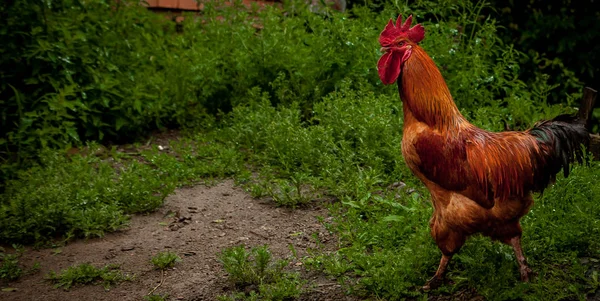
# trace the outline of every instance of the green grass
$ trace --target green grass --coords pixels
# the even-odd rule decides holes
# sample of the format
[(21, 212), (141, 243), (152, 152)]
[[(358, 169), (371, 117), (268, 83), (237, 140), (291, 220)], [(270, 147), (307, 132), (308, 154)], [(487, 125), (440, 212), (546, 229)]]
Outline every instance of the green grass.
[(143, 151), (133, 158), (129, 155), (109, 152), (95, 144), (91, 144), (86, 148), (89, 154), (79, 154), (68, 156), (62, 152), (46, 150), (41, 154), (41, 163), (29, 169), (19, 172), (17, 179), (8, 182), (5, 192), (0, 195), (0, 240), (12, 242), (31, 243), (43, 243), (50, 239), (68, 239), (76, 237), (97, 237), (127, 226), (130, 214), (150, 212), (161, 206), (166, 196), (179, 186), (208, 181), (212, 178), (221, 178), (245, 172), (241, 155), (238, 151), (219, 142), (184, 139), (179, 142), (173, 141), (170, 147), (176, 153), (170, 154), (159, 151), (157, 147)]
[[(127, 225), (127, 214), (131, 213), (151, 211), (161, 205), (164, 197), (175, 188), (169, 183), (164, 183), (150, 166), (134, 161), (116, 168), (112, 164), (93, 155), (68, 157), (58, 152), (43, 152), (41, 164), (19, 173), (18, 178), (8, 183), (5, 193), (0, 196), (0, 239), (4, 241), (39, 242), (64, 234), (66, 238), (102, 236), (105, 232), (119, 229)], [(95, 146), (90, 146), (91, 151), (95, 151)]]
[(119, 266), (115, 265), (110, 265), (100, 268), (95, 267), (88, 263), (82, 263), (84, 264), (75, 265), (57, 273), (54, 271), (50, 271), (46, 278), (54, 283), (56, 288), (61, 288), (67, 290), (76, 285), (102, 284), (105, 289), (109, 288), (113, 285), (117, 284), (123, 281), (128, 281), (132, 280), (132, 276), (125, 274), (119, 270)]

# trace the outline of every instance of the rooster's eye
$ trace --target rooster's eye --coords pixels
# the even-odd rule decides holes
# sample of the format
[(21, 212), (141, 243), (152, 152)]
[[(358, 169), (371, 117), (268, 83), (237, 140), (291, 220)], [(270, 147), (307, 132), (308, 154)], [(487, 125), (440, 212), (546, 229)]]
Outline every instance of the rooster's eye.
[(407, 43), (404, 41), (400, 41), (400, 43), (399, 41), (397, 45), (399, 46), (403, 46)]

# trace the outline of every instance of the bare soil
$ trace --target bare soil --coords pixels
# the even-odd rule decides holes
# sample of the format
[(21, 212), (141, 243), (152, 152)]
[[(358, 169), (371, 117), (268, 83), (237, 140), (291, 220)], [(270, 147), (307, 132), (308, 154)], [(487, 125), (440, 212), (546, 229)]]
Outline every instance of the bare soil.
[[(299, 260), (293, 257), (288, 245), (293, 245), (299, 258), (306, 255), (308, 248), (317, 249), (313, 235), (317, 235), (326, 251), (336, 249), (336, 240), (316, 218), (329, 219), (327, 209), (319, 205), (295, 210), (277, 207), (270, 202), (253, 199), (241, 188), (235, 186), (231, 179), (212, 186), (198, 186), (179, 189), (166, 199), (164, 206), (152, 214), (133, 216), (128, 229), (107, 235), (102, 238), (73, 241), (62, 247), (36, 250), (28, 247), (19, 261), (26, 267), (32, 267), (36, 261), (41, 264), (41, 271), (24, 276), (16, 282), (3, 285), (17, 290), (0, 293), (0, 300), (120, 300), (141, 300), (161, 282), (161, 271), (155, 270), (149, 259), (161, 251), (173, 251), (182, 258), (182, 262), (165, 272), (163, 284), (156, 289), (157, 294), (168, 294), (170, 300), (216, 300), (217, 296), (231, 292), (233, 287), (218, 260), (218, 255), (224, 248), (244, 244), (247, 248), (268, 244), (275, 258), (286, 258), (290, 260), (290, 269), (297, 270), (310, 282), (300, 300), (356, 300), (356, 297), (347, 296), (340, 285), (318, 273), (306, 271)], [(75, 286), (68, 290), (54, 288), (52, 282), (43, 278), (51, 269), (56, 272), (81, 263), (89, 263), (99, 268), (109, 264), (118, 264), (123, 272), (135, 275), (134, 279), (114, 286), (107, 291), (100, 285)]]

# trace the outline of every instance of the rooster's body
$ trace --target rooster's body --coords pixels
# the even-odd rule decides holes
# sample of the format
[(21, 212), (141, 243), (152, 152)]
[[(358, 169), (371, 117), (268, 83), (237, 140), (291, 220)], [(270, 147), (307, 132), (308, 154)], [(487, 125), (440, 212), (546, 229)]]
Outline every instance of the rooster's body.
[(450, 259), (461, 247), (469, 235), (479, 233), (513, 246), (520, 267), (521, 279), (528, 281), (531, 271), (527, 266), (520, 244), (521, 233), (520, 218), (525, 215), (533, 204), (532, 192), (541, 191), (554, 181), (556, 174), (563, 168), (566, 177), (574, 157), (581, 158), (580, 144), (586, 144), (589, 138), (584, 121), (564, 115), (549, 121), (540, 122), (526, 132), (491, 132), (480, 129), (471, 124), (461, 115), (439, 70), (433, 61), (417, 43), (424, 38), (424, 30), (419, 24), (410, 29), (411, 18), (402, 26), (400, 17), (395, 27), (391, 20), (379, 39), (385, 52), (378, 65), (381, 80), (386, 84), (398, 83), (400, 96), (403, 102), (404, 122), (402, 145), (402, 152), (408, 166), (430, 191), (434, 212), (430, 221), (431, 233), (443, 255), (438, 270), (433, 278), (424, 287), (438, 286)]

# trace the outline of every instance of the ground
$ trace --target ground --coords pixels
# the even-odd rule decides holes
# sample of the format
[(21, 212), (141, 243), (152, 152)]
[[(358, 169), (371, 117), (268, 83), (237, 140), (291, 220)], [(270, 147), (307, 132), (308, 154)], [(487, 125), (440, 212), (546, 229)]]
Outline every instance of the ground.
[[(174, 300), (216, 300), (217, 296), (230, 292), (233, 288), (218, 260), (218, 253), (225, 248), (242, 244), (250, 247), (268, 244), (276, 259), (286, 258), (290, 260), (290, 269), (301, 271), (304, 278), (309, 280), (310, 284), (300, 300), (356, 300), (346, 295), (339, 284), (318, 273), (306, 271), (299, 260), (293, 257), (289, 245), (293, 245), (299, 258), (306, 255), (308, 249), (318, 248), (312, 235), (317, 235), (325, 250), (335, 249), (337, 241), (319, 221), (318, 217), (329, 219), (327, 208), (316, 204), (297, 210), (276, 207), (272, 202), (254, 199), (240, 187), (235, 186), (231, 179), (209, 186), (201, 185), (179, 189), (166, 199), (164, 206), (154, 213), (145, 215), (134, 215), (128, 228), (120, 232), (108, 234), (102, 238), (73, 241), (59, 248), (47, 248), (36, 250), (29, 247), (19, 261), (29, 268), (37, 261), (41, 264), (41, 271), (26, 276), (6, 286), (17, 290), (0, 292), (0, 300), (121, 300), (140, 300), (160, 283), (161, 272), (154, 269), (150, 261), (151, 257), (162, 251), (176, 252), (183, 260), (173, 268), (166, 271), (163, 285), (157, 288), (155, 293), (168, 295)], [(51, 270), (58, 272), (72, 265), (86, 263), (99, 267), (109, 264), (118, 264), (124, 272), (135, 275), (134, 280), (121, 283), (106, 290), (100, 285), (76, 286), (67, 291), (53, 287), (52, 283), (43, 277)]]

